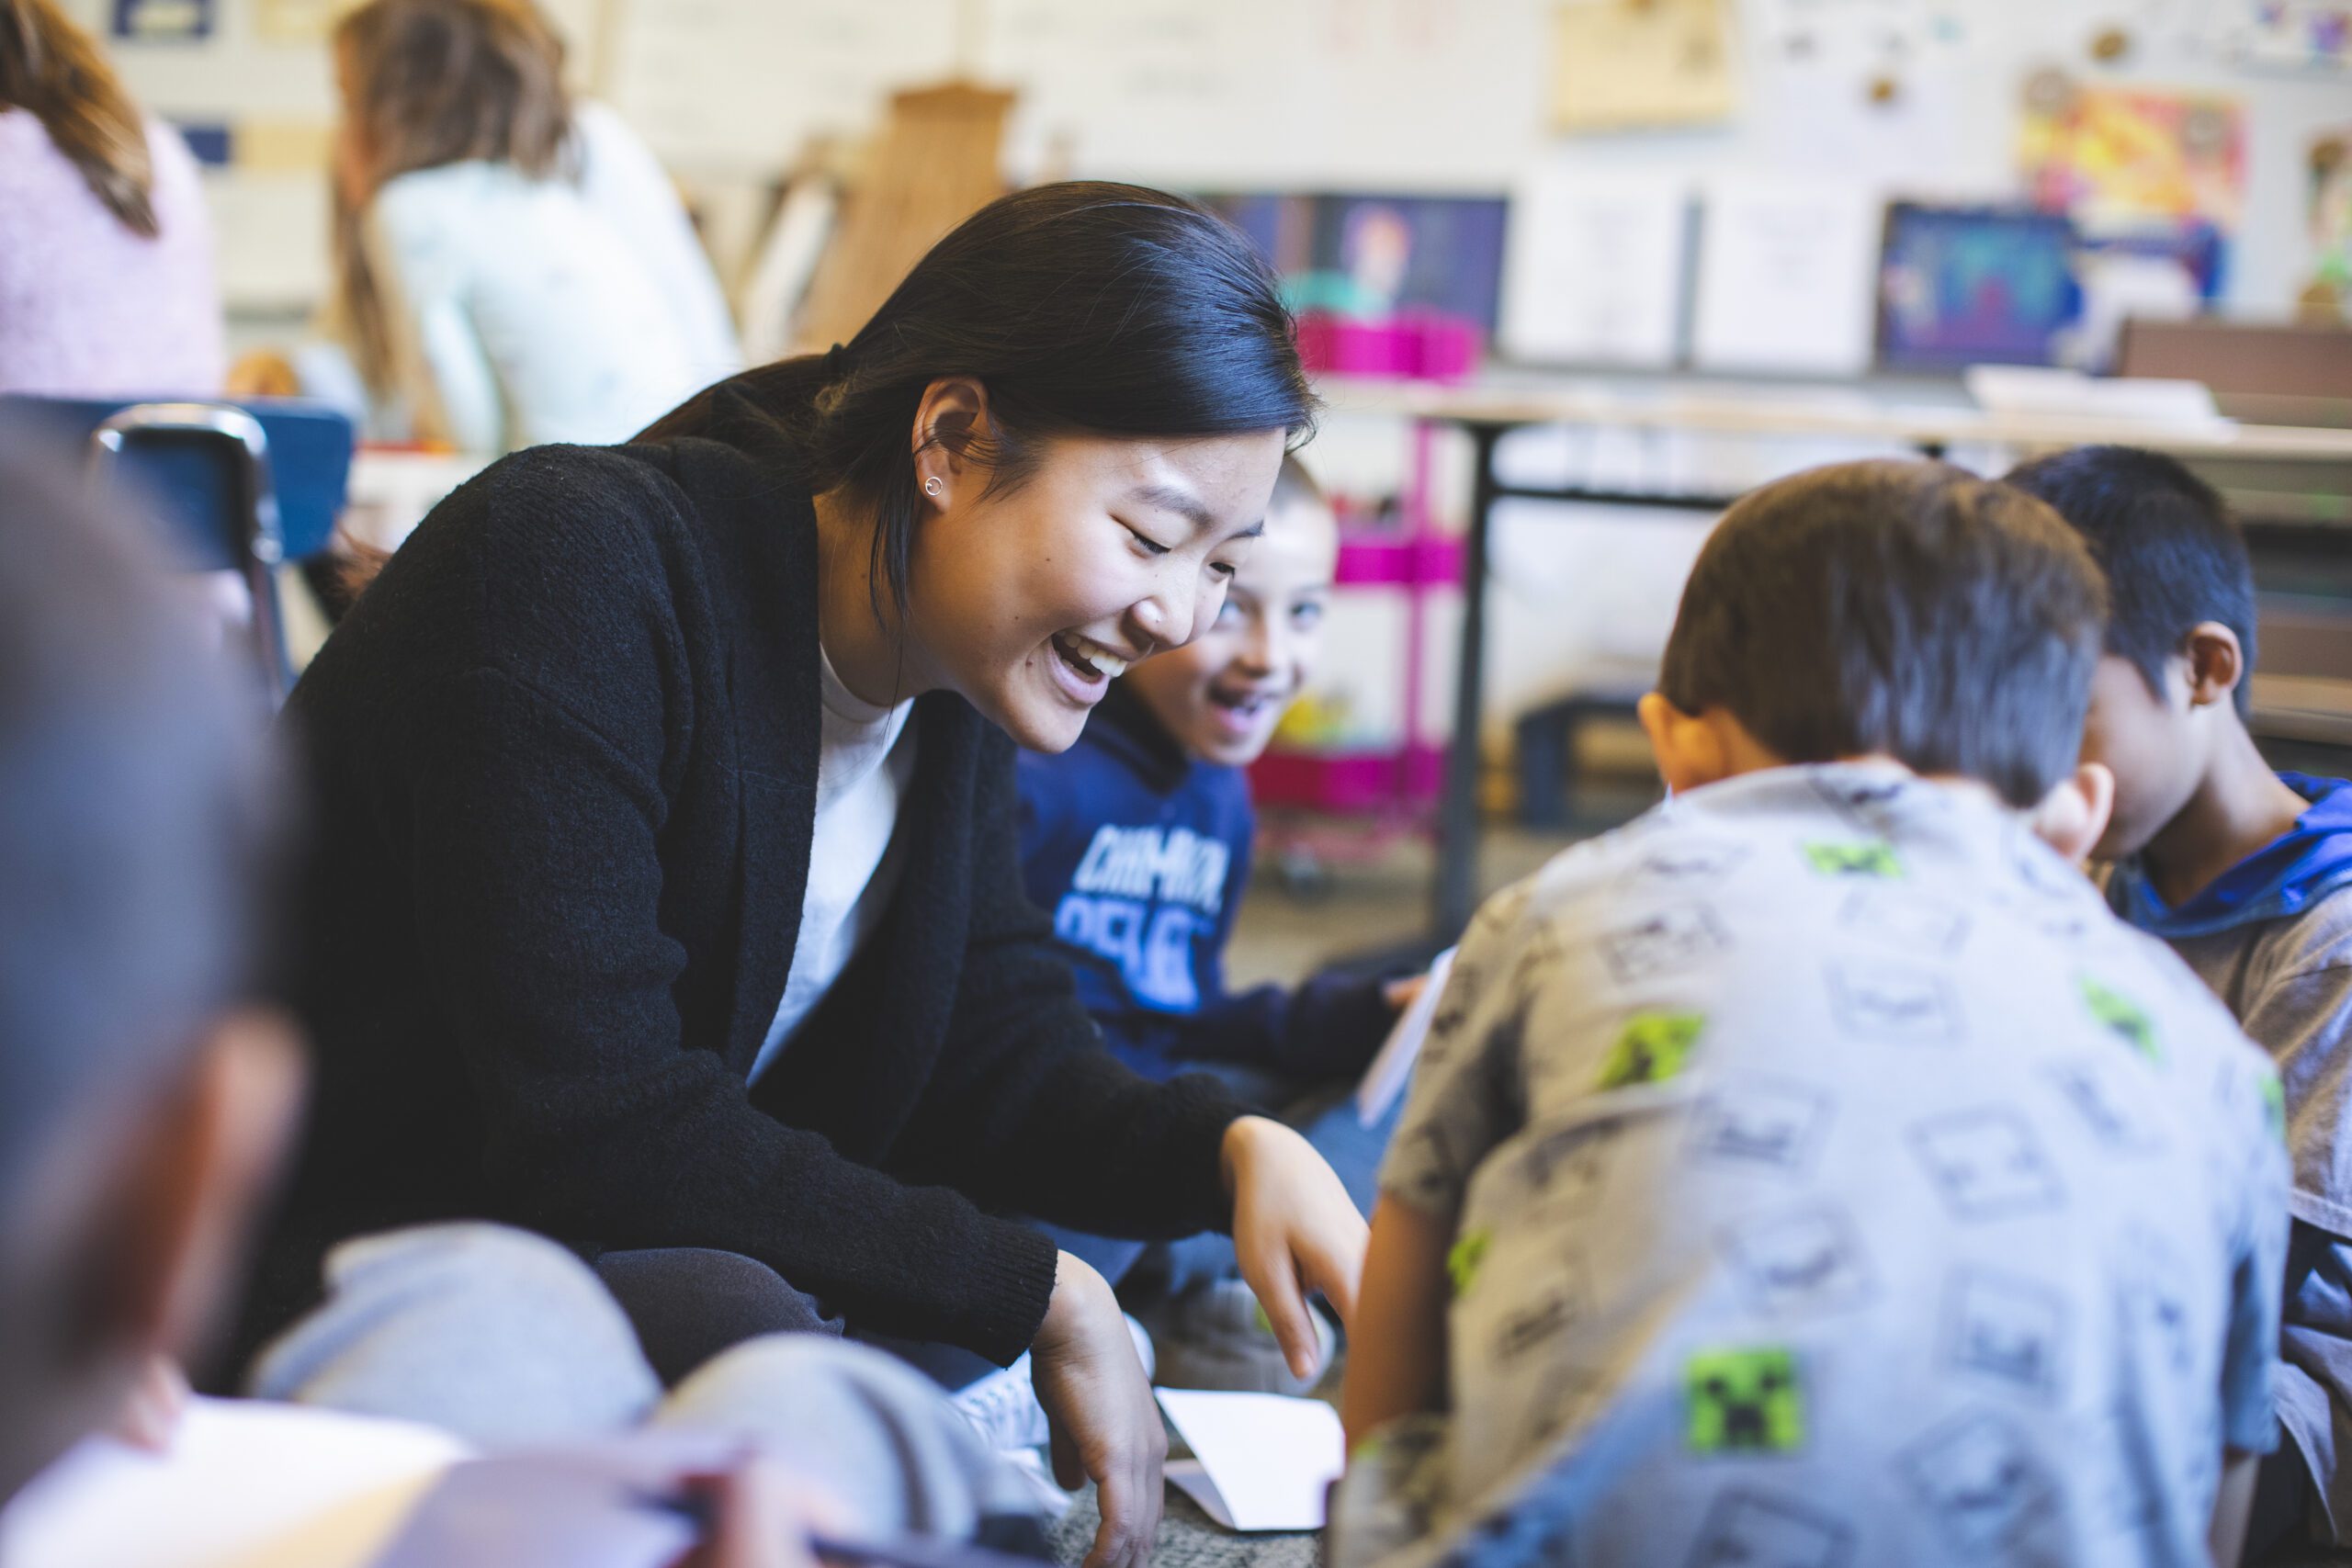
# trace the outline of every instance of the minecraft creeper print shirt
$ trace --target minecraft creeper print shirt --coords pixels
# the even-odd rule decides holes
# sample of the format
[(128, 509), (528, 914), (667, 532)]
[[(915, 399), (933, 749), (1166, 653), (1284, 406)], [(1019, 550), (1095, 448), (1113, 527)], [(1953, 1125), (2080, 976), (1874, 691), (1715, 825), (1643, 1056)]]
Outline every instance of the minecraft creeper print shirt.
[(2223, 1448), (2267, 1451), (2288, 1191), (2276, 1077), (2200, 983), (2162, 946), (2110, 919), (2095, 889), (1986, 793), (1922, 781), (1890, 764), (1771, 769), (1679, 796), (1626, 829), (1570, 851), (1483, 908), (1460, 950), (1382, 1179), (1383, 1192), (1452, 1224), (1448, 1414), (1398, 1421), (1363, 1446), (1333, 1504), (1333, 1563), (1834, 1568), (1887, 1563), (2200, 1563)]

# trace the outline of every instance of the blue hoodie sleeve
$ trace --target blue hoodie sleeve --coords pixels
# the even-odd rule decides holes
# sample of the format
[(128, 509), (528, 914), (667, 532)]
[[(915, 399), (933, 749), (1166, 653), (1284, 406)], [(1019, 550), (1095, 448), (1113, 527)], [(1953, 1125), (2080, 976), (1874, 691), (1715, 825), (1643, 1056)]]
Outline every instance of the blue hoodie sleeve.
[(1177, 1038), (1175, 1053), (1190, 1059), (1242, 1062), (1304, 1083), (1328, 1081), (1358, 1074), (1368, 1065), (1396, 1017), (1382, 995), (1385, 980), (1320, 976), (1294, 990), (1271, 984), (1224, 998), (1190, 1017), (1171, 1021)]
[(1214, 949), (1204, 965), (1200, 1010), (1169, 1021), (1170, 1055), (1191, 1059), (1227, 1061), (1259, 1067), (1276, 1076), (1303, 1082), (1323, 1082), (1360, 1073), (1376, 1051), (1395, 1019), (1382, 994), (1385, 981), (1321, 976), (1295, 989), (1267, 984), (1236, 995), (1226, 991), (1224, 956), (1248, 884), (1254, 843), (1255, 814), (1243, 795), (1233, 840), (1237, 850)]

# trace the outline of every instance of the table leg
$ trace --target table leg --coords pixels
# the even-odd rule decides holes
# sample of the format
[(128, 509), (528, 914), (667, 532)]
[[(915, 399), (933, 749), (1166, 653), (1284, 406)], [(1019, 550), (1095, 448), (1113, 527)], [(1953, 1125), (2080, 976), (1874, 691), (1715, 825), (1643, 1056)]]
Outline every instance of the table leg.
[(1462, 618), (1454, 710), (1437, 826), (1435, 871), (1431, 891), (1431, 932), (1440, 941), (1452, 942), (1466, 925), (1478, 898), (1479, 799), (1486, 599), (1491, 515), (1499, 493), (1494, 465), (1496, 446), (1507, 426), (1475, 423), (1464, 426), (1474, 446), (1474, 490), (1464, 551)]

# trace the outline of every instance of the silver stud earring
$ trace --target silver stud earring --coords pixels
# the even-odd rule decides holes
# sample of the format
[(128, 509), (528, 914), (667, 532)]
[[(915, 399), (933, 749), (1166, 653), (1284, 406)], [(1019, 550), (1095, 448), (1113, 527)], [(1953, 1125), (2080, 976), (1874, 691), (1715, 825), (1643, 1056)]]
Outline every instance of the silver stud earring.
[(934, 475), (925, 480), (922, 489), (927, 496), (936, 498), (941, 494), (944, 489), (943, 481)]

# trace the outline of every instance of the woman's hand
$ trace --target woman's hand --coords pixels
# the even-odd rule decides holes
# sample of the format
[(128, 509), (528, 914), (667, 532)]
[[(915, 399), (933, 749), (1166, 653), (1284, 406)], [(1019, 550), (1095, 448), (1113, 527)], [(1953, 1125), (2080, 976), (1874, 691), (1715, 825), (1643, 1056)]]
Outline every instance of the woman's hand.
[(1102, 1525), (1082, 1568), (1142, 1568), (1149, 1560), (1163, 1508), (1162, 1471), (1167, 1447), (1165, 1428), (1121, 1310), (1110, 1286), (1094, 1269), (1068, 1253), (1061, 1253), (1047, 1314), (1031, 1349), (1035, 1387), (1049, 1420), (1054, 1472), (1065, 1486), (1074, 1487), (1089, 1477), (1097, 1484)]
[(1233, 1202), (1233, 1236), (1241, 1269), (1267, 1317), (1295, 1376), (1308, 1381), (1318, 1371), (1319, 1350), (1306, 1297), (1319, 1290), (1346, 1324), (1352, 1322), (1368, 1237), (1367, 1224), (1329, 1166), (1296, 1131), (1264, 1117), (1245, 1116), (1232, 1122), (1223, 1139), (1221, 1156), (1226, 1189)]

